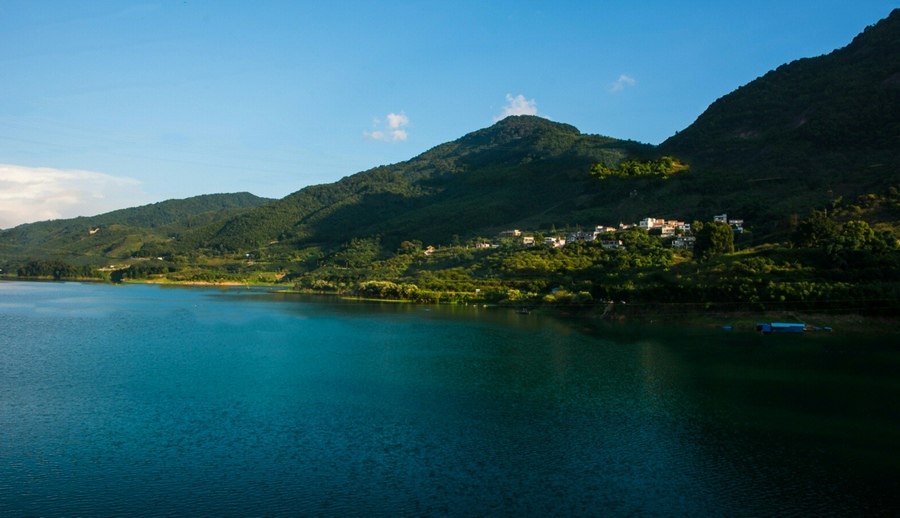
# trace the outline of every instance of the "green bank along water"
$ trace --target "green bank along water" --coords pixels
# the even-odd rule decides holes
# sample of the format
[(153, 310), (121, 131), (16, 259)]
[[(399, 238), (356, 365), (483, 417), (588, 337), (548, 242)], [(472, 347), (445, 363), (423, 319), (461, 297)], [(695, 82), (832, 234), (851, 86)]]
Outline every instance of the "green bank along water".
[(242, 289), (162, 288), (158, 286), (0, 282), (0, 516), (409, 516), (712, 515), (721, 516), (893, 514), (900, 461), (897, 430), (900, 423), (900, 353), (889, 336), (833, 334), (758, 336), (753, 331), (613, 325), (517, 314), (507, 309), (364, 303)]

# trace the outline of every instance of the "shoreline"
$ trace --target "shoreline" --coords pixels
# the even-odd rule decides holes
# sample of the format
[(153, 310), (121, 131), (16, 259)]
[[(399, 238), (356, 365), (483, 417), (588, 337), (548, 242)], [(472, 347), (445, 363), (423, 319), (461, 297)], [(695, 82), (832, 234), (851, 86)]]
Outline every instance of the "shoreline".
[[(871, 332), (900, 334), (900, 318), (895, 317), (809, 310), (792, 310), (755, 312), (746, 310), (699, 309), (696, 304), (675, 305), (671, 304), (660, 305), (588, 304), (590, 305), (564, 306), (543, 305), (529, 308), (531, 312), (562, 318), (580, 318), (597, 321), (632, 323), (650, 323), (655, 325), (696, 326), (715, 328), (730, 326), (736, 329), (753, 328), (758, 322), (802, 322), (809, 325), (832, 328), (836, 332), (848, 332), (862, 333)], [(173, 281), (166, 279), (123, 280), (122, 285), (140, 284), (175, 287), (179, 286), (221, 288), (277, 288), (279, 284), (269, 283), (229, 281)], [(455, 305), (447, 302), (425, 303), (413, 301), (349, 296), (345, 293), (295, 290), (290, 286), (276, 292), (309, 295), (339, 297), (345, 301), (376, 302), (397, 304), (440, 305)], [(81, 282), (117, 284), (105, 279), (89, 278), (58, 279), (46, 278), (24, 278), (0, 275), (0, 281), (21, 282)], [(515, 310), (521, 305), (471, 302), (480, 306)]]
[(216, 286), (227, 287), (274, 286), (274, 284), (268, 284), (233, 281), (171, 281), (167, 279), (149, 279), (145, 280), (123, 280), (120, 284), (141, 284), (166, 285), (203, 286)]

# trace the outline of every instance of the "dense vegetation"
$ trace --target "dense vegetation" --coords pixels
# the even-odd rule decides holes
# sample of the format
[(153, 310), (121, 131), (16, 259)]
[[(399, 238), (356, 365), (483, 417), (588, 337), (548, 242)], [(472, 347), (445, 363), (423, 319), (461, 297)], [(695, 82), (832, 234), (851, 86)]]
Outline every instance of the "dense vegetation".
[(609, 178), (619, 178), (624, 179), (641, 177), (646, 176), (653, 176), (665, 179), (670, 175), (680, 171), (686, 170), (688, 166), (671, 157), (664, 156), (656, 160), (641, 161), (632, 159), (624, 160), (615, 167), (610, 167), (601, 162), (594, 165), (591, 169), (591, 175), (601, 180)]
[(77, 267), (59, 260), (30, 260), (16, 270), (17, 276), (26, 278), (66, 280), (102, 278), (102, 276), (93, 268), (87, 266)]
[(422, 254), (420, 246), (410, 242), (393, 254), (382, 252), (377, 260), (370, 260), (378, 243), (342, 249), (342, 264), (359, 266), (332, 267), (328, 262), (298, 276), (295, 287), (313, 291), (337, 291), (368, 297), (423, 301), (494, 302), (522, 306), (606, 307), (610, 303), (622, 303), (617, 308), (653, 307), (655, 311), (678, 311), (715, 308), (726, 310), (806, 310), (861, 313), (896, 316), (900, 310), (900, 251), (896, 237), (890, 229), (875, 230), (864, 221), (824, 218), (832, 231), (813, 244), (806, 240), (806, 228), (823, 217), (819, 211), (797, 225), (794, 241), (749, 248), (732, 253), (733, 241), (720, 231), (734, 232), (726, 225), (712, 222), (701, 226), (711, 230), (711, 246), (700, 255), (667, 247), (667, 240), (636, 228), (620, 232), (611, 237), (622, 241), (624, 248), (604, 249), (599, 242), (580, 243), (559, 248), (538, 246), (529, 249), (505, 240), (493, 249), (473, 249), (474, 243), (439, 248), (429, 255)]

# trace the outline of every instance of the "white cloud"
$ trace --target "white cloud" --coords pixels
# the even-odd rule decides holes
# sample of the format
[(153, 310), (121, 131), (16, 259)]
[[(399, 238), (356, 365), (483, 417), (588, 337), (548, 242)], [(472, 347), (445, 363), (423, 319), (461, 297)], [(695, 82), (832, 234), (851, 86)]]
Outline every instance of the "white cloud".
[(403, 141), (407, 139), (408, 135), (407, 130), (401, 129), (409, 124), (409, 118), (404, 114), (389, 113), (386, 117), (386, 124), (377, 118), (373, 119), (373, 130), (364, 132), (363, 137), (367, 140), (373, 140), (391, 142)]
[(528, 100), (521, 94), (514, 97), (509, 94), (506, 95), (507, 105), (503, 107), (503, 112), (498, 116), (494, 117), (495, 122), (503, 119), (509, 116), (520, 115), (538, 115), (535, 99)]
[(622, 90), (627, 87), (635, 86), (636, 82), (635, 79), (629, 76), (622, 74), (617, 80), (610, 85), (609, 90), (614, 93)]
[(139, 181), (128, 177), (118, 177), (96, 172), (0, 164), (0, 228), (8, 228), (24, 223), (53, 219), (68, 218), (84, 215), (94, 215), (120, 208), (135, 206), (148, 201)]
[(399, 114), (391, 113), (387, 115), (388, 123), (388, 128), (395, 129), (408, 125), (409, 121), (408, 117), (403, 114)]

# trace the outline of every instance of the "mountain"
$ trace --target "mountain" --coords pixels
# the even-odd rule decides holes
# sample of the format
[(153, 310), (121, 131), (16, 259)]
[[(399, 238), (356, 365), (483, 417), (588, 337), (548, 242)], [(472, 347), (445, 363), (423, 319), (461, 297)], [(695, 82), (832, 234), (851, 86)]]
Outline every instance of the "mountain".
[(867, 28), (845, 47), (819, 57), (802, 59), (783, 65), (716, 101), (691, 125), (659, 145), (659, 153), (676, 156), (690, 163), (698, 181), (691, 188), (717, 210), (735, 212), (756, 218), (776, 218), (799, 212), (804, 217), (812, 207), (821, 207), (841, 196), (847, 200), (900, 183), (900, 12), (900, 8), (878, 23)]
[(113, 258), (126, 258), (137, 252), (147, 243), (163, 243), (170, 238), (233, 216), (272, 201), (247, 193), (213, 194), (178, 200), (170, 200), (138, 207), (118, 210), (96, 216), (46, 221), (21, 225), (0, 232), (0, 253), (5, 259), (14, 258), (60, 256), (87, 256)]
[(452, 235), (469, 236), (496, 232), (511, 226), (546, 227), (583, 221), (587, 224), (616, 211), (597, 203), (604, 195), (604, 188), (587, 174), (594, 163), (617, 164), (626, 157), (653, 154), (653, 146), (601, 136), (581, 134), (575, 127), (532, 116), (515, 116), (432, 149), (408, 161), (365, 171), (330, 184), (307, 187), (285, 198), (231, 218), (218, 227), (211, 226), (186, 238), (185, 245), (242, 251), (276, 243), (293, 248), (316, 244), (339, 244), (352, 238), (380, 235), (384, 242), (396, 244), (405, 240), (446, 242)]
[[(841, 197), (851, 209), (857, 197), (900, 187), (900, 9), (860, 34), (850, 44), (827, 55), (797, 60), (770, 72), (714, 102), (692, 125), (657, 146), (584, 133), (572, 126), (533, 116), (514, 116), (434, 148), (410, 160), (357, 173), (330, 184), (307, 187), (271, 203), (251, 195), (214, 195), (114, 212), (96, 217), (26, 225), (0, 233), (0, 254), (18, 258), (43, 254), (120, 258), (196, 252), (246, 252), (264, 248), (290, 258), (295, 250), (310, 247), (334, 248), (353, 239), (378, 236), (389, 249), (412, 239), (435, 244), (494, 234), (505, 229), (550, 229), (636, 221), (646, 216), (703, 221), (723, 212), (745, 221), (755, 239), (780, 239), (790, 226), (815, 208), (835, 206)], [(591, 176), (595, 163), (616, 169), (624, 160), (646, 161), (666, 156), (678, 159), (678, 172), (665, 175), (637, 174), (653, 168), (630, 167), (634, 173)]]

